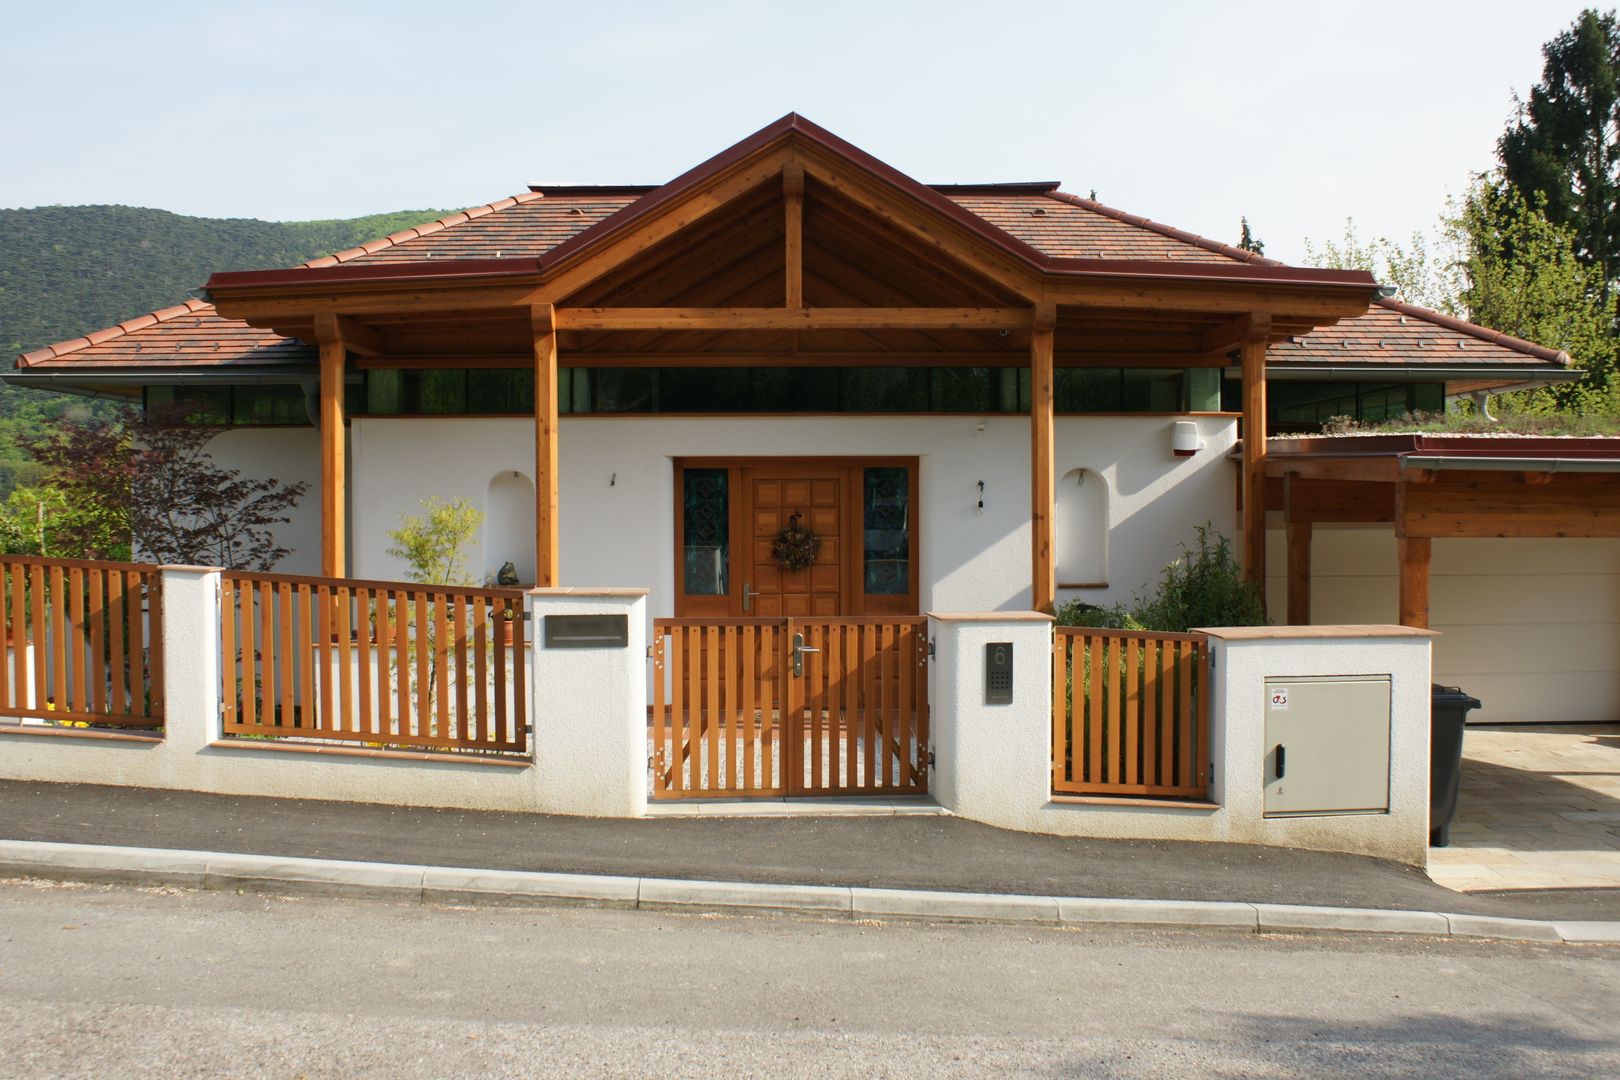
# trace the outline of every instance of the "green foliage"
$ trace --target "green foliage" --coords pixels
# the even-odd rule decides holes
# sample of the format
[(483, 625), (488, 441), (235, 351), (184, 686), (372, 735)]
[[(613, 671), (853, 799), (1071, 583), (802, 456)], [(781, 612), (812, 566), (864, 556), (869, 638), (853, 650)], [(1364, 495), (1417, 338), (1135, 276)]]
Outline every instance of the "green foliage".
[(1346, 218), (1343, 239), (1324, 241), (1319, 245), (1307, 238), (1304, 243), (1307, 264), (1324, 268), (1367, 270), (1381, 283), (1396, 286), (1398, 299), (1453, 316), (1462, 316), (1454, 272), (1444, 259), (1431, 259), (1428, 240), (1418, 231), (1404, 245), (1382, 236), (1365, 242), (1358, 234), (1353, 219)]
[[(214, 271), (289, 266), (444, 216), (440, 210), (400, 211), (346, 220), (290, 222), (190, 217), (153, 209), (118, 206), (53, 206), (24, 209), (0, 209), (0, 352), (8, 368), (11, 356), (97, 330), (152, 310), (179, 303)], [(58, 421), (107, 417), (111, 406), (81, 397), (0, 385), (0, 496), (41, 479), (18, 448), (21, 439), (37, 437)]]
[(1184, 633), (1197, 627), (1265, 625), (1268, 621), (1258, 587), (1244, 580), (1229, 540), (1208, 524), (1198, 527), (1194, 547), (1181, 546), (1181, 555), (1165, 567), (1158, 584), (1147, 596), (1138, 595), (1128, 609), (1124, 604), (1103, 607), (1074, 602), (1058, 606), (1055, 619), (1061, 625)]
[(396, 546), (387, 549), (387, 554), (406, 563), (408, 580), (424, 584), (455, 585), (474, 585), (466, 570), (467, 548), (483, 523), (485, 515), (462, 498), (448, 503), (437, 497), (430, 497), (421, 503), (426, 512), (425, 516), (403, 515), (402, 527), (387, 534)]
[(1493, 396), (1493, 410), (1523, 400), (1548, 406), (1539, 411), (1495, 411), (1495, 420), (1487, 418), (1465, 401), (1446, 413), (1423, 413), (1376, 422), (1360, 422), (1347, 418), (1338, 418), (1324, 425), (1323, 434), (1454, 434), (1603, 437), (1620, 436), (1620, 410), (1585, 413), (1554, 407), (1550, 395), (1514, 393)]
[(1531, 89), (1528, 101), (1519, 100), (1516, 116), (1497, 144), (1505, 183), (1528, 205), (1541, 207), (1552, 224), (1571, 231), (1580, 260), (1598, 272), (1605, 301), (1620, 270), (1620, 137), (1620, 34), (1614, 14), (1585, 9), (1569, 28), (1544, 45), (1542, 80)]
[[(1601, 270), (1578, 257), (1574, 230), (1551, 221), (1540, 206), (1530, 205), (1516, 189), (1489, 176), (1479, 178), (1444, 223), (1457, 249), (1461, 304), (1472, 321), (1545, 346), (1566, 351), (1589, 374), (1580, 387), (1555, 388), (1535, 393), (1545, 407), (1583, 409), (1591, 393), (1604, 391), (1616, 367), (1615, 298), (1608, 293)], [(1519, 411), (1536, 411), (1533, 402), (1518, 401)]]

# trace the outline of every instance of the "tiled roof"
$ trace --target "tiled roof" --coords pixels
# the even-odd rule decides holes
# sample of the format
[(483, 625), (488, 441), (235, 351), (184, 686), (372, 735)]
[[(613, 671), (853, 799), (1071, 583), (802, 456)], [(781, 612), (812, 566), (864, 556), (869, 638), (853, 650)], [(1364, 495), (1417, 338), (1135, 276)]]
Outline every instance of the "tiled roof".
[[(942, 191), (960, 206), (1047, 255), (1058, 257), (1281, 265), (1274, 261), (1067, 193), (1015, 187), (999, 192), (990, 186)], [(395, 264), (438, 259), (478, 259), (542, 254), (635, 201), (638, 194), (629, 190), (552, 188), (529, 191), (307, 263), (313, 267), (355, 262)], [(123, 367), (134, 364), (170, 367), (303, 364), (315, 358), (311, 346), (217, 316), (206, 302), (191, 300), (95, 333), (25, 354), (17, 365), (23, 370), (91, 370), (94, 366)], [(1382, 300), (1366, 314), (1271, 348), (1273, 363), (1317, 362), (1328, 365), (1564, 367), (1560, 353), (1409, 305)]]
[(1410, 305), (1393, 301), (1379, 301), (1363, 315), (1270, 347), (1267, 360), (1272, 363), (1319, 362), (1323, 364), (1408, 366), (1418, 364), (1525, 367), (1548, 363), (1563, 365), (1558, 352)]

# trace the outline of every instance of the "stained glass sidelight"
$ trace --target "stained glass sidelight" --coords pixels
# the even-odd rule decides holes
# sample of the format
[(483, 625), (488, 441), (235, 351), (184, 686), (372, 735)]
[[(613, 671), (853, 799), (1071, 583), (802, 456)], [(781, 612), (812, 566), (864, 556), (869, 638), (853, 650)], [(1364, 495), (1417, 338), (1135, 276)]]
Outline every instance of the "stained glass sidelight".
[(868, 468), (864, 471), (863, 510), (864, 549), (865, 555), (864, 592), (871, 595), (904, 595), (909, 592), (909, 518), (909, 469), (902, 467)]
[(722, 596), (729, 593), (729, 474), (726, 468), (694, 468), (684, 470), (683, 507), (684, 566), (685, 592), (689, 595)]

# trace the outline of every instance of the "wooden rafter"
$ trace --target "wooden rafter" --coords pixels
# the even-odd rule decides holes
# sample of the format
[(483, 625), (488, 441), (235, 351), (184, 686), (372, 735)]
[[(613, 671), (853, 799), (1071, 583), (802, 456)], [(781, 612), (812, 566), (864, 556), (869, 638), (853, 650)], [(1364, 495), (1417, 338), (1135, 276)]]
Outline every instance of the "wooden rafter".
[(1028, 329), (1031, 317), (1029, 308), (893, 308), (861, 307), (849, 308), (556, 308), (557, 327), (562, 330), (587, 331), (654, 330), (718, 330), (917, 329)]

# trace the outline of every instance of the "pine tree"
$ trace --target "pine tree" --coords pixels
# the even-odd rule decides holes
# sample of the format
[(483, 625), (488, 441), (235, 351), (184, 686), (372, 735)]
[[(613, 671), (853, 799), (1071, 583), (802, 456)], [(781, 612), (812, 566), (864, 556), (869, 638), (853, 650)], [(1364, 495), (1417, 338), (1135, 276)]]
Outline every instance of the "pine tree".
[(1620, 33), (1614, 12), (1603, 14), (1587, 8), (1570, 27), (1543, 46), (1544, 66), (1541, 81), (1531, 89), (1528, 101), (1519, 100), (1515, 117), (1497, 145), (1504, 177), (1528, 207), (1540, 207), (1548, 221), (1573, 231), (1577, 255), (1586, 263), (1599, 269), (1605, 301), (1620, 270)]

